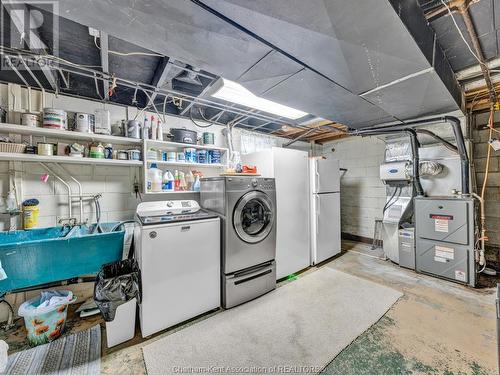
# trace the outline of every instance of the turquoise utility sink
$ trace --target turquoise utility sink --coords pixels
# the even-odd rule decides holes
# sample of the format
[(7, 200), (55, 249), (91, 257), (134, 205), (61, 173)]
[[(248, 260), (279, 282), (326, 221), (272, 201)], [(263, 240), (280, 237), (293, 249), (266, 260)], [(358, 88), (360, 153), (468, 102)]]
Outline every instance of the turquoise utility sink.
[(67, 227), (54, 227), (24, 231), (0, 232), (0, 259), (4, 274), (0, 271), (0, 277), (5, 276), (0, 282), (0, 295), (20, 289), (97, 273), (102, 265), (122, 259), (124, 234), (124, 230), (110, 232), (119, 223), (100, 223), (101, 233), (95, 230), (95, 225), (82, 225), (71, 228)]

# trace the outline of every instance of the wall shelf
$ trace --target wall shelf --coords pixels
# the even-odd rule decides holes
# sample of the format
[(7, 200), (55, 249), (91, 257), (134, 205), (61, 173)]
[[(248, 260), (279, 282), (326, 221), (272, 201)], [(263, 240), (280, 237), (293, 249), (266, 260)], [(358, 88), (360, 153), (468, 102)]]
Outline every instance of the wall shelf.
[(197, 191), (169, 191), (153, 192), (149, 192), (149, 191), (144, 194), (151, 195), (155, 195), (174, 194), (197, 194), (201, 192)]
[(214, 145), (204, 145), (190, 144), (174, 142), (166, 141), (149, 140), (145, 140), (146, 145), (147, 149), (151, 147), (156, 148), (163, 150), (177, 150), (180, 148), (184, 149), (185, 148), (192, 148), (206, 150), (218, 150), (222, 152), (228, 151), (228, 149), (223, 147), (219, 147)]
[(67, 130), (50, 129), (39, 127), (30, 127), (23, 125), (4, 123), (0, 123), (0, 133), (15, 134), (40, 137), (56, 138), (69, 140), (98, 142), (125, 145), (142, 145), (143, 140), (139, 139), (124, 137), (108, 135), (85, 133)]
[(174, 162), (158, 160), (147, 160), (147, 164), (150, 164), (155, 163), (158, 165), (172, 166), (179, 167), (188, 167), (207, 168), (222, 168), (227, 167), (223, 164), (214, 164), (198, 163), (178, 162)]
[(0, 161), (38, 162), (51, 163), (51, 162), (58, 163), (81, 164), (109, 165), (122, 166), (135, 166), (139, 167), (143, 165), (143, 161), (109, 159), (99, 159), (84, 157), (56, 156), (45, 156), (30, 154), (21, 154), (0, 152)]

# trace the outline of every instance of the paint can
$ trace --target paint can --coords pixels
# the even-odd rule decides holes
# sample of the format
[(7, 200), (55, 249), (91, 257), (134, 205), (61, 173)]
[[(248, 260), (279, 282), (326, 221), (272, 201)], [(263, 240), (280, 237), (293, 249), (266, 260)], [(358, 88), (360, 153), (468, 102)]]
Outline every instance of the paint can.
[(184, 153), (186, 162), (191, 163), (195, 163), (197, 162), (197, 158), (196, 149), (194, 148), (184, 148)]
[(128, 150), (128, 156), (129, 160), (141, 161), (141, 152), (138, 150)]
[(33, 113), (23, 113), (21, 116), (21, 121), (22, 125), (28, 126), (31, 127), (38, 127), (39, 125), (39, 118), (37, 114)]
[(199, 150), (198, 149), (197, 154), (198, 163), (204, 164), (208, 163), (208, 154), (207, 150)]
[(118, 150), (116, 156), (117, 160), (128, 160), (128, 152), (125, 150)]
[(38, 224), (39, 210), (39, 201), (36, 199), (29, 199), (22, 202), (23, 220), (23, 226), (25, 230), (36, 228)]
[(95, 117), (93, 114), (83, 113), (76, 113), (75, 116), (75, 123), (74, 130), (78, 132), (87, 133), (93, 133), (93, 131), (95, 123)]
[(202, 136), (203, 142), (203, 144), (208, 145), (213, 145), (214, 143), (214, 133), (208, 132), (204, 132)]
[(176, 152), (169, 151), (168, 153), (167, 151), (167, 161), (170, 162), (175, 162), (176, 160)]
[(53, 156), (54, 154), (54, 144), (48, 143), (38, 143), (37, 146), (37, 151), (38, 155), (45, 156)]
[(58, 109), (52, 108), (44, 108), (43, 113), (43, 128), (49, 128), (63, 130), (67, 130), (67, 115), (66, 111)]
[(127, 123), (126, 132), (125, 134), (127, 137), (139, 139), (141, 138), (141, 129), (142, 125), (140, 121), (134, 120), (129, 120)]
[(176, 161), (179, 162), (186, 162), (185, 156), (184, 152), (177, 152), (176, 155)]

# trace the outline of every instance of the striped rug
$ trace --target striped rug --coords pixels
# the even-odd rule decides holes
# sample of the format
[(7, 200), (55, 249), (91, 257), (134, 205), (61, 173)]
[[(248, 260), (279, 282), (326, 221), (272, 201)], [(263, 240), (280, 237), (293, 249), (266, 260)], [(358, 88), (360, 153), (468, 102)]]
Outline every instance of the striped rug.
[(100, 374), (101, 334), (100, 326), (96, 325), (89, 329), (78, 333), (62, 337), (50, 343), (38, 346), (9, 356), (7, 368), (4, 374), (13, 375), (41, 374), (88, 375)]

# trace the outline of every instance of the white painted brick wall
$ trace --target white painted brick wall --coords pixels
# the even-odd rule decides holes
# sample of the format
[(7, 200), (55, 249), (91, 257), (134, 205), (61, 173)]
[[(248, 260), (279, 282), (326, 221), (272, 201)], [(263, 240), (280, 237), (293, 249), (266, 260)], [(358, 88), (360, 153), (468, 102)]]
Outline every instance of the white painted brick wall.
[(341, 224), (342, 232), (364, 237), (373, 238), (374, 219), (382, 217), (382, 210), (385, 203), (385, 188), (379, 177), (379, 166), (384, 157), (385, 143), (376, 137), (349, 137), (325, 144), (323, 148), (323, 155), (332, 158), (338, 159), (342, 168), (349, 169), (344, 174), (341, 180)]

